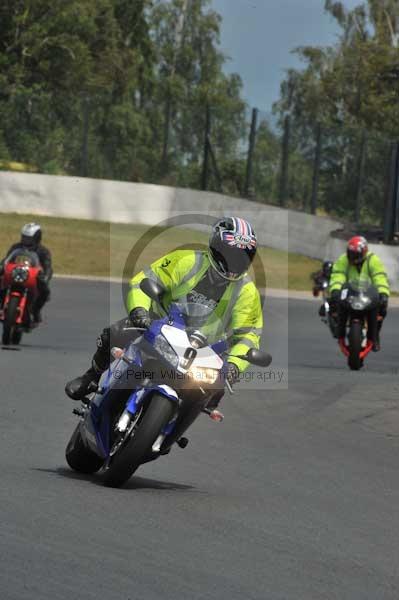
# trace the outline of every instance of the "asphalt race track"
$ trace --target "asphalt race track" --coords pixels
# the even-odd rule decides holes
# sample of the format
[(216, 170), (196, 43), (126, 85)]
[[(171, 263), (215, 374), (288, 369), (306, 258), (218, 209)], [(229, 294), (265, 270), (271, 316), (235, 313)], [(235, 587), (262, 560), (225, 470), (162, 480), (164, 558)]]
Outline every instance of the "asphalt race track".
[[(289, 306), (289, 388), (249, 392), (243, 384), (241, 393), (224, 399), (225, 422), (219, 425), (204, 417), (191, 429), (189, 446), (142, 468), (124, 490), (104, 489), (96, 478), (84, 478), (67, 469), (63, 451), (77, 419), (71, 413), (74, 403), (63, 395), (64, 382), (87, 367), (98, 331), (108, 322), (108, 289), (104, 284), (57, 280), (53, 285), (53, 299), (46, 312), (45, 326), (24, 338), (21, 350), (0, 350), (1, 388), (0, 417), (0, 600), (190, 600), (215, 599), (238, 600), (397, 600), (399, 596), (399, 415), (398, 407), (399, 311), (391, 310), (386, 323), (381, 354), (370, 356), (362, 373), (350, 373), (324, 325), (316, 317), (317, 303), (296, 300)], [(272, 299), (267, 304), (265, 345), (275, 356), (275, 365), (285, 368), (286, 306), (282, 300)]]

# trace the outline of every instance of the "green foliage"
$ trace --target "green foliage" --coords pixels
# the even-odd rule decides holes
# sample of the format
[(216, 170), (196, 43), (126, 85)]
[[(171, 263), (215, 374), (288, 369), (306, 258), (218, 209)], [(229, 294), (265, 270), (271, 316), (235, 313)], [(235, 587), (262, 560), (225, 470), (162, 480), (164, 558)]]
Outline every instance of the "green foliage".
[(241, 98), (242, 84), (239, 75), (224, 75), (223, 68), (225, 58), (219, 48), (221, 18), (211, 7), (211, 0), (74, 0), (3, 0), (0, 6), (0, 157), (36, 165), (41, 172), (76, 174), (125, 180), (167, 183), (177, 185), (198, 187), (201, 175), (206, 105), (210, 104), (212, 113), (212, 141), (227, 191), (239, 193), (243, 186), (245, 162), (242, 152), (242, 139), (246, 135), (245, 104)]
[(277, 197), (278, 193), (277, 186), (281, 156), (280, 157), (281, 144), (277, 137), (271, 130), (267, 121), (263, 119), (258, 127), (257, 138), (254, 154), (254, 166), (253, 185), (255, 192), (255, 196), (257, 200), (270, 202), (277, 201)]
[[(369, 0), (351, 10), (346, 10), (344, 2), (326, 0), (325, 8), (336, 20), (341, 29), (341, 33), (338, 44), (328, 48), (306, 47), (296, 49), (306, 65), (303, 70), (291, 70), (282, 84), (280, 101), (274, 106), (281, 126), (286, 115), (290, 115), (291, 122), (290, 157), (290, 180), (301, 178), (306, 164), (308, 186), (310, 190), (315, 150), (315, 133), (318, 123), (322, 129), (322, 155), (319, 192), (319, 202), (324, 210), (346, 218), (353, 218), (359, 175), (359, 154), (363, 132), (367, 132), (365, 163), (365, 177), (362, 190), (362, 219), (375, 222), (382, 218), (388, 164), (390, 140), (399, 138), (399, 113), (397, 109), (399, 89), (399, 7), (397, 0)], [(303, 161), (295, 162), (298, 153)]]

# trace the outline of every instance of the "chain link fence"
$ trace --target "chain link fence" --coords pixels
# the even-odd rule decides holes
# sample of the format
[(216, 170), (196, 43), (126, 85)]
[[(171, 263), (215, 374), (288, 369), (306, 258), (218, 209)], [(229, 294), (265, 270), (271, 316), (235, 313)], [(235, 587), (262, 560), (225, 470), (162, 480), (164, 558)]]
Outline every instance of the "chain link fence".
[(37, 96), (17, 98), (7, 114), (9, 119), (0, 130), (0, 169), (12, 168), (50, 173), (144, 182), (214, 191), (311, 213), (327, 214), (357, 223), (382, 225), (390, 201), (392, 217), (389, 227), (398, 230), (396, 220), (399, 164), (397, 141), (385, 138), (377, 132), (357, 129), (346, 125), (328, 127), (318, 123), (299, 124), (289, 115), (278, 116), (256, 109), (250, 109), (243, 105), (192, 105), (189, 100), (178, 108), (166, 99), (163, 109), (149, 113), (148, 103), (144, 106), (142, 98), (131, 99), (135, 106), (133, 113), (114, 107), (110, 98), (105, 94), (100, 97), (71, 98), (67, 137), (51, 107), (51, 98)]

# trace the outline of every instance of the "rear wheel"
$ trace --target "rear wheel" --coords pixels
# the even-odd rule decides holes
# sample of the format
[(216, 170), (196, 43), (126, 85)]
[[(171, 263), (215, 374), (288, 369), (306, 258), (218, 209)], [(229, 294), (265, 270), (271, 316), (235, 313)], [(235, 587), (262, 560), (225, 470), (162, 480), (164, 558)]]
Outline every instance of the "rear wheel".
[(5, 316), (3, 324), (3, 328), (2, 341), (3, 345), (16, 344), (20, 342), (22, 335), (22, 333), (18, 331), (17, 327), (16, 322), (18, 315), (18, 310), (20, 298), (16, 296), (12, 296), (10, 300), (6, 309)]
[(87, 474), (95, 473), (100, 469), (104, 461), (92, 451), (85, 446), (80, 431), (80, 424), (78, 424), (72, 435), (72, 436), (67, 446), (65, 454), (68, 465), (75, 471)]
[(104, 477), (104, 485), (112, 487), (119, 487), (125, 483), (134, 473), (150, 453), (153, 445), (162, 430), (172, 417), (174, 411), (174, 407), (171, 400), (159, 394), (154, 394), (151, 399), (150, 403), (142, 418), (137, 425), (137, 429), (133, 430), (131, 437), (118, 451), (111, 459), (109, 466), (105, 472)]
[(363, 361), (360, 357), (360, 353), (362, 349), (362, 323), (359, 321), (352, 321), (350, 325), (349, 338), (349, 350), (348, 365), (351, 370), (359, 370), (363, 365)]

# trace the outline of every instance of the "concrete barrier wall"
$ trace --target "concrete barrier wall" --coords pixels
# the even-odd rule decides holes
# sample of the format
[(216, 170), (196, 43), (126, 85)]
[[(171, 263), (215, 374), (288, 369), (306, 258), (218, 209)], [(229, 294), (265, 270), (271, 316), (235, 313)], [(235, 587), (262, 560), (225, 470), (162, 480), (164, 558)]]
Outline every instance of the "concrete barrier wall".
[(81, 178), (7, 172), (0, 172), (0, 212), (12, 212), (85, 219), (93, 219), (118, 223), (157, 224), (176, 214), (197, 212), (203, 214), (238, 214), (252, 222), (262, 245), (306, 255), (312, 257), (322, 259), (325, 255), (330, 232), (340, 226), (338, 222), (328, 218), (318, 217), (210, 192), (203, 192), (163, 186)]
[[(79, 178), (8, 172), (0, 172), (0, 212), (11, 212), (86, 219), (92, 219), (119, 223), (158, 224), (177, 214), (186, 214), (191, 227), (197, 226), (195, 216), (191, 223), (189, 215), (196, 213), (209, 215), (238, 214), (252, 222), (262, 245), (301, 254), (318, 259), (335, 259), (346, 250), (346, 242), (330, 236), (331, 232), (341, 227), (341, 223), (330, 218), (318, 217), (295, 211), (280, 209), (276, 207), (214, 193), (154, 185)], [(381, 257), (386, 266), (392, 287), (395, 291), (399, 291), (399, 248), (381, 245), (370, 245), (370, 249)]]

